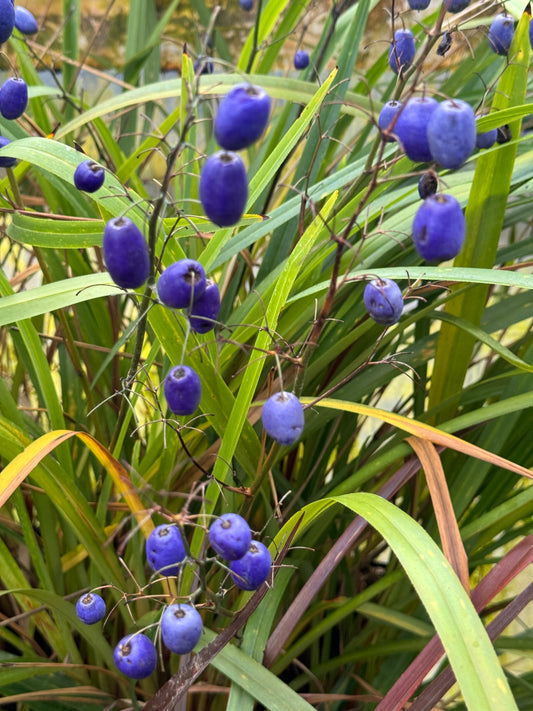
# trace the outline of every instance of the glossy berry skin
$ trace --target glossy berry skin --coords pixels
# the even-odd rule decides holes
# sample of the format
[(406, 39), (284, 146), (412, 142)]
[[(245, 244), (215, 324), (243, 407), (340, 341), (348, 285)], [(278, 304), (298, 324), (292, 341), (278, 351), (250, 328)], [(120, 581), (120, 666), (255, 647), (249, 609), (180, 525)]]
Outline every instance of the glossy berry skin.
[(209, 530), (209, 541), (212, 548), (223, 558), (230, 561), (236, 560), (243, 557), (247, 552), (252, 541), (252, 536), (250, 528), (247, 522), (239, 515), (235, 513), (226, 513), (214, 521)]
[(205, 289), (201, 295), (194, 299), (192, 306), (187, 312), (191, 328), (194, 332), (202, 334), (206, 333), (214, 328), (221, 308), (221, 302), (220, 293), (217, 284), (211, 280), (207, 280)]
[(228, 151), (238, 151), (251, 145), (259, 139), (266, 128), (270, 113), (271, 101), (265, 90), (260, 87), (244, 83), (234, 86), (221, 100), (214, 122), (214, 132), (217, 143), (224, 149)]
[(408, 0), (410, 8), (414, 10), (422, 10), (426, 9), (429, 5), (431, 1), (432, 0)]
[(105, 177), (105, 169), (92, 160), (89, 159), (84, 161), (77, 166), (74, 173), (74, 183), (77, 189), (80, 190), (91, 193), (95, 192), (103, 185)]
[(198, 612), (193, 606), (184, 603), (169, 605), (163, 613), (161, 620), (161, 631), (163, 643), (172, 652), (178, 654), (187, 654), (191, 652), (198, 642), (201, 636), (203, 628), (202, 618)]
[[(394, 118), (402, 106), (400, 101), (391, 100), (384, 104), (380, 112), (378, 119), (378, 125), (382, 133), (382, 136), (386, 142), (391, 142), (395, 141), (394, 135), (385, 135), (383, 133), (391, 124)], [(391, 130), (393, 134), (395, 133), (395, 125)]]
[(26, 35), (32, 35), (38, 32), (38, 24), (33, 14), (29, 10), (24, 7), (16, 5), (15, 7), (14, 24), (18, 31)]
[[(0, 156), (0, 167), (8, 168), (14, 166), (16, 162), (16, 158), (13, 158), (5, 156)], [(5, 137), (0, 136), (0, 148), (4, 148), (6, 146), (10, 144), (10, 140)]]
[(227, 151), (219, 151), (209, 157), (204, 165), (200, 176), (199, 195), (206, 217), (219, 227), (227, 227), (232, 226), (239, 222), (244, 212), (248, 197), (248, 185), (245, 165), (241, 159), (236, 153)]
[(0, 44), (6, 42), (12, 34), (15, 23), (15, 12), (12, 0), (0, 0)]
[(246, 11), (251, 11), (253, 7), (253, 0), (239, 0), (239, 3), (242, 9)]
[(0, 89), (0, 112), (5, 119), (12, 120), (19, 118), (24, 112), (28, 103), (28, 90), (26, 82), (22, 78), (14, 77), (9, 77), (4, 83)]
[(395, 132), (408, 157), (415, 162), (427, 162), (432, 160), (427, 134), (427, 127), (434, 112), (438, 106), (438, 102), (432, 97), (414, 97), (407, 101), (395, 124)]
[(177, 575), (180, 568), (180, 563), (186, 558), (186, 552), (178, 526), (167, 524), (163, 524), (156, 527), (149, 536), (146, 542), (146, 558), (151, 568), (155, 571), (160, 571), (166, 575)]
[(306, 68), (309, 64), (310, 59), (307, 51), (303, 50), (299, 50), (295, 53), (293, 61), (295, 69), (302, 70)]
[(393, 280), (386, 278), (379, 278), (371, 281), (365, 287), (363, 298), (366, 310), (371, 318), (375, 321), (380, 324), (389, 326), (395, 323), (400, 319), (403, 309), (404, 303), (401, 289)]
[(77, 599), (76, 606), (76, 614), (81, 621), (88, 625), (94, 624), (102, 620), (106, 612), (106, 606), (102, 597), (94, 592), (89, 592)]
[(129, 218), (123, 216), (118, 218), (113, 218), (106, 223), (103, 239), (103, 253), (106, 266), (114, 282), (124, 288), (138, 288), (146, 282), (150, 269), (150, 262), (147, 244), (141, 231)]
[(448, 100), (441, 103), (433, 113), (427, 127), (427, 137), (432, 157), (443, 167), (451, 169), (457, 169), (464, 163), (473, 152), (476, 141), (476, 122), (473, 109), (467, 102), (460, 100)]
[(491, 48), (496, 54), (504, 56), (508, 54), (514, 34), (514, 21), (511, 16), (501, 13), (494, 18), (489, 29), (488, 38), (489, 44)]
[(425, 199), (431, 195), (436, 194), (438, 186), (438, 182), (437, 178), (433, 172), (429, 172), (423, 174), (420, 179), (418, 185), (418, 189), (419, 195), (421, 199)]
[(262, 423), (265, 430), (274, 440), (280, 444), (287, 446), (291, 445), (299, 439), (303, 431), (304, 425), (304, 413), (303, 408), (297, 396), (289, 392), (280, 392), (273, 395), (265, 402), (262, 412)]
[(191, 415), (196, 411), (200, 403), (202, 390), (199, 376), (193, 369), (185, 365), (180, 365), (173, 368), (168, 374), (164, 382), (164, 393), (169, 408), (175, 415)]
[(157, 662), (157, 651), (152, 641), (145, 635), (141, 633), (136, 633), (122, 638), (115, 648), (113, 654), (115, 663), (120, 672), (133, 679), (142, 679), (148, 677), (155, 669)]
[(389, 55), (388, 60), (390, 68), (397, 74), (406, 69), (412, 64), (416, 51), (415, 41), (412, 31), (408, 29), (400, 29), (395, 31), (394, 40), (391, 44), (389, 51)]
[(167, 306), (173, 308), (186, 308), (190, 307), (194, 300), (200, 296), (204, 291), (206, 287), (206, 277), (205, 272), (201, 264), (195, 260), (189, 259), (182, 259), (172, 264), (164, 270), (158, 280), (157, 287), (158, 296), (161, 302)]
[(465, 219), (459, 202), (451, 195), (440, 193), (426, 199), (416, 213), (413, 223), (413, 238), (416, 250), (424, 260), (431, 262), (448, 260), (454, 258), (460, 251), (464, 242), (465, 228)]
[(258, 541), (252, 541), (246, 554), (241, 558), (230, 563), (230, 570), (232, 579), (236, 586), (243, 590), (250, 591), (255, 590), (266, 581), (270, 573), (272, 565), (272, 561), (270, 553), (264, 544)]
[(458, 13), (465, 9), (469, 6), (471, 0), (444, 0), (443, 4), (448, 12), (454, 13)]

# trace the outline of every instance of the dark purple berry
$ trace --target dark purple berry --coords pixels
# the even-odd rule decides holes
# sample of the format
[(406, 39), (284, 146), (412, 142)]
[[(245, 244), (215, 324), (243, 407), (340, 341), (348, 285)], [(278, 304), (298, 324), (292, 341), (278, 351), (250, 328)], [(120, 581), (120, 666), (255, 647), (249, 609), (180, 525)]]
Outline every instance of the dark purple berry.
[(152, 641), (145, 635), (141, 633), (136, 633), (126, 636), (121, 639), (114, 650), (114, 660), (117, 667), (122, 673), (131, 678), (136, 679), (142, 679), (148, 677), (155, 669), (157, 662), (157, 651)]
[(423, 174), (419, 180), (418, 187), (418, 191), (421, 199), (425, 199), (431, 195), (436, 194), (438, 186), (438, 181), (436, 175), (432, 172), (428, 172)]
[(237, 224), (243, 215), (248, 197), (248, 185), (246, 171), (243, 161), (235, 152), (219, 151), (208, 158), (201, 172), (199, 190), (200, 198), (206, 217), (220, 227), (227, 227)]
[(500, 13), (494, 18), (489, 29), (488, 38), (489, 44), (491, 48), (496, 54), (505, 56), (508, 54), (514, 34), (514, 21), (512, 17), (504, 13)]
[(293, 61), (295, 69), (302, 70), (306, 68), (309, 64), (310, 59), (307, 51), (303, 50), (299, 50), (295, 53)]
[(242, 83), (235, 86), (222, 98), (214, 123), (215, 139), (222, 148), (228, 151), (238, 151), (251, 145), (259, 139), (265, 130), (270, 113), (271, 103), (270, 97), (263, 88), (249, 84)]
[(262, 422), (265, 430), (277, 443), (287, 446), (292, 444), (298, 440), (303, 432), (304, 424), (304, 412), (301, 404), (297, 396), (289, 392), (280, 392), (273, 395), (265, 402), (262, 412)]
[(206, 277), (205, 272), (201, 264), (195, 260), (191, 259), (182, 259), (172, 264), (162, 272), (157, 284), (158, 297), (163, 304), (172, 308), (186, 308), (190, 307), (194, 300), (200, 297), (206, 287)]
[(147, 244), (141, 231), (129, 218), (122, 216), (108, 221), (105, 227), (103, 241), (103, 251), (105, 263), (111, 277), (116, 284), (124, 288), (137, 288), (143, 285), (149, 276), (150, 262)]
[(79, 619), (86, 624), (91, 625), (101, 621), (105, 615), (106, 611), (106, 606), (102, 597), (95, 593), (89, 592), (77, 599), (76, 606), (76, 613)]
[(198, 333), (206, 333), (214, 328), (221, 308), (221, 302), (220, 293), (217, 284), (211, 280), (206, 281), (206, 287), (202, 294), (193, 301), (192, 308), (187, 311), (192, 330)]
[(151, 568), (155, 571), (159, 571), (166, 575), (175, 575), (179, 574), (180, 564), (186, 557), (186, 552), (178, 526), (167, 524), (163, 524), (156, 527), (149, 536), (146, 542), (146, 554), (147, 560)]
[(437, 55), (441, 56), (445, 56), (450, 49), (452, 45), (452, 35), (449, 31), (445, 31), (438, 46), (436, 51)]
[(426, 9), (429, 5), (431, 1), (432, 0), (408, 0), (410, 8), (414, 10), (422, 10)]
[(173, 368), (168, 374), (164, 382), (164, 392), (166, 400), (170, 410), (175, 414), (180, 415), (191, 415), (196, 411), (200, 403), (202, 390), (199, 376), (193, 369), (185, 365), (180, 365)]
[[(378, 125), (381, 131), (382, 136), (385, 141), (392, 142), (396, 140), (394, 136), (395, 126), (389, 129), (396, 115), (402, 106), (401, 101), (392, 100), (385, 103), (380, 112), (378, 119)], [(392, 135), (385, 135), (383, 132), (387, 130), (387, 129), (391, 131)]]
[(427, 162), (432, 160), (427, 135), (427, 127), (434, 112), (438, 106), (438, 102), (432, 97), (415, 97), (408, 100), (400, 113), (396, 122), (394, 131), (407, 155), (412, 160), (416, 162)]
[(379, 278), (371, 281), (365, 287), (363, 298), (366, 310), (371, 318), (379, 324), (387, 325), (391, 325), (395, 323), (400, 319), (404, 305), (402, 292), (398, 285), (393, 280), (386, 278)]
[(473, 152), (476, 141), (476, 123), (473, 108), (463, 100), (448, 100), (441, 103), (433, 113), (427, 127), (427, 137), (432, 157), (443, 167), (451, 169), (457, 169), (464, 163)]
[(26, 82), (22, 78), (16, 77), (9, 77), (4, 83), (0, 89), (0, 112), (5, 119), (13, 120), (19, 118), (24, 112), (28, 103), (28, 90)]
[(91, 193), (95, 192), (103, 185), (105, 177), (105, 172), (104, 168), (92, 160), (89, 159), (84, 161), (77, 166), (74, 173), (74, 183), (78, 190), (80, 190)]
[[(0, 158), (0, 167), (8, 168), (13, 166), (16, 162), (16, 158), (9, 157), (2, 155)], [(0, 135), (0, 148), (4, 148), (6, 146), (10, 144), (10, 140)]]
[(271, 555), (265, 545), (257, 541), (252, 541), (246, 554), (241, 558), (230, 563), (230, 568), (232, 580), (240, 589), (250, 591), (257, 589), (266, 581), (270, 573), (272, 565)]
[(496, 143), (498, 132), (496, 128), (495, 128), (488, 131), (479, 133), (476, 134), (476, 147), (479, 149), (487, 149), (491, 147)]
[(32, 35), (38, 32), (38, 24), (33, 14), (29, 10), (24, 7), (16, 5), (15, 7), (14, 24), (18, 31), (26, 35)]
[(471, 1), (472, 0), (444, 0), (443, 4), (447, 11), (455, 14), (460, 12), (468, 7)]
[(253, 7), (253, 0), (239, 0), (239, 3), (242, 9), (246, 11), (251, 11)]
[(395, 31), (394, 40), (390, 46), (388, 59), (390, 68), (396, 73), (400, 73), (411, 65), (416, 52), (415, 41), (412, 31), (408, 29), (399, 29)]
[(497, 128), (497, 136), (496, 140), (498, 144), (503, 144), (508, 142), (512, 140), (512, 134), (510, 128), (508, 124), (505, 124)]
[(161, 631), (163, 643), (172, 652), (178, 654), (187, 654), (191, 652), (198, 642), (201, 636), (203, 628), (202, 618), (198, 612), (193, 606), (186, 604), (172, 604), (167, 607), (163, 613), (161, 620)]
[(6, 42), (12, 34), (15, 23), (15, 12), (12, 0), (0, 0), (0, 44)]
[(223, 558), (230, 561), (236, 560), (243, 557), (248, 550), (252, 540), (252, 536), (250, 528), (247, 522), (239, 515), (235, 513), (226, 513), (214, 521), (209, 530), (209, 541), (212, 548)]
[(214, 73), (214, 65), (212, 61), (210, 61), (205, 57), (199, 57), (194, 64), (194, 69), (195, 73), (200, 73), (201, 75), (210, 74)]
[(464, 242), (465, 230), (465, 219), (459, 202), (451, 195), (439, 193), (428, 198), (423, 202), (415, 215), (413, 223), (413, 238), (416, 250), (425, 261), (444, 261), (454, 258), (460, 251)]

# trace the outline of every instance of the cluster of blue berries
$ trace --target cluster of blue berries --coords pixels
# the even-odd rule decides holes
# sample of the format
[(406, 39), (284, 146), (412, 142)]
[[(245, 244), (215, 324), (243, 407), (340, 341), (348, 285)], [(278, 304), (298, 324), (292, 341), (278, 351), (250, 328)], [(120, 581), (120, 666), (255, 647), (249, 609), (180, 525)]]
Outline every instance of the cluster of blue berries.
[[(210, 545), (217, 555), (212, 562), (225, 567), (229, 564), (228, 570), (233, 583), (242, 590), (251, 591), (258, 589), (268, 579), (272, 569), (272, 559), (269, 551), (263, 543), (252, 538), (252, 533), (245, 519), (235, 513), (228, 513), (217, 518), (209, 528), (208, 536)], [(187, 602), (173, 602), (165, 606), (157, 626), (164, 646), (171, 652), (177, 654), (189, 654), (200, 640), (203, 629), (202, 617), (195, 606)], [(162, 524), (155, 528), (146, 540), (146, 558), (152, 570), (160, 575), (177, 576), (185, 563), (190, 562), (183, 539), (178, 526), (171, 524)], [(136, 679), (142, 679), (152, 674), (157, 664), (157, 649), (152, 639), (140, 630), (121, 638), (114, 650), (114, 660), (118, 669), (127, 676)], [(90, 625), (100, 622), (106, 616), (106, 606), (102, 597), (96, 592), (87, 592), (76, 601), (76, 614), (81, 621)]]

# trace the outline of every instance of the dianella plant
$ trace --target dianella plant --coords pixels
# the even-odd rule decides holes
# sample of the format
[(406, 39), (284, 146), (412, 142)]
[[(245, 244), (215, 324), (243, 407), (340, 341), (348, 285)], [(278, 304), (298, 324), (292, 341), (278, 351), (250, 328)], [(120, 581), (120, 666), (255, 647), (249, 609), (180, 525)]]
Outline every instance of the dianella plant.
[[(0, 6), (3, 78), (0, 90), (0, 335), (0, 698), (14, 710), (276, 711), (533, 710), (532, 622), (533, 420), (533, 170), (530, 6), (516, 0), (371, 0), (319, 2), (279, 0), (102, 3), (102, 11), (79, 0), (21, 6), (2, 0)], [(127, 29), (111, 52), (103, 51), (117, 25)]]

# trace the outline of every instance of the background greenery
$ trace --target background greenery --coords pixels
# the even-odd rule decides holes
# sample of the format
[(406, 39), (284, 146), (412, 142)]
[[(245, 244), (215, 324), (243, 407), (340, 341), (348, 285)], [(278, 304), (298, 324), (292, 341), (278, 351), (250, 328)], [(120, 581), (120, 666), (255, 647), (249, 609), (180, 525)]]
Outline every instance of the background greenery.
[[(13, 142), (4, 152), (19, 159), (0, 181), (1, 239), (0, 530), (0, 705), (19, 709), (253, 709), (399, 709), (416, 696), (412, 709), (533, 709), (532, 626), (525, 609), (531, 599), (533, 416), (532, 148), (530, 139), (529, 10), (513, 0), (505, 5), (520, 22), (508, 60), (489, 51), (486, 27), (501, 5), (477, 1), (459, 15), (445, 14), (437, 3), (417, 14), (404, 3), (258, 1), (249, 16), (235, 3), (215, 9), (199, 0), (156, 7), (152, 0), (130, 0), (124, 65), (103, 68), (121, 71), (120, 89), (113, 75), (101, 80), (115, 91), (87, 98), (80, 69), (98, 59), (81, 39), (81, 2), (65, 0), (59, 25), (40, 17), (50, 45), (14, 33), (5, 49), (14, 69), (30, 84), (30, 106), (21, 121), (0, 120), (0, 132)], [(427, 166), (413, 165), (393, 143), (382, 143), (375, 124), (384, 101), (422, 91), (466, 100), (483, 115), (482, 129), (510, 123), (513, 140), (472, 156), (458, 172), (440, 171), (441, 187), (465, 207), (468, 237), (455, 262), (436, 266), (422, 264), (411, 243), (410, 226), (419, 204), (417, 180)], [(179, 585), (151, 581), (144, 557), (144, 538), (162, 521), (175, 520), (184, 528), (192, 556), (203, 560), (209, 515), (238, 510), (277, 556), (274, 584), (252, 595), (229, 589), (224, 572), (210, 566), (203, 590), (188, 566)], [(274, 102), (264, 139), (244, 153), (251, 190), (246, 215), (237, 228), (217, 229), (202, 216), (197, 178), (205, 157), (216, 150), (211, 127), (219, 96), (244, 78), (267, 89)], [(194, 592), (207, 629), (192, 659), (163, 656), (156, 674), (137, 684), (118, 674), (111, 649), (125, 633), (157, 622), (165, 599)], [(186, 255), (201, 261), (224, 295), (220, 323), (214, 333), (188, 336), (184, 316), (158, 305), (153, 287), (157, 269)], [(144, 231), (153, 249), (153, 278), (144, 292), (123, 294), (106, 275), (101, 249), (105, 221), (126, 212)], [(307, 409), (304, 435), (291, 449), (273, 445), (260, 426), (260, 403), (280, 386), (278, 363), (285, 388), (297, 392)], [(183, 354), (203, 380), (203, 396), (198, 416), (176, 420), (168, 414), (159, 383)], [(364, 281), (377, 275), (396, 278), (406, 293), (406, 310), (400, 322), (387, 330), (367, 318), (362, 299)], [(400, 81), (386, 64), (393, 16), (416, 33), (416, 63)], [(83, 590), (102, 587), (110, 613), (103, 626), (86, 627), (75, 616), (73, 603)], [(92, 196), (77, 192), (71, 178), (82, 157), (76, 146), (107, 167), (105, 186)], [(177, 17), (194, 30), (179, 49), (180, 69), (160, 77), (162, 40)], [(299, 74), (292, 69), (292, 53), (300, 45), (311, 50), (311, 66)], [(443, 29), (453, 30), (453, 49), (442, 59), (434, 52)], [(214, 61), (214, 74), (195, 75), (194, 60), (207, 54)], [(237, 19), (245, 41), (229, 28), (228, 17)]]

